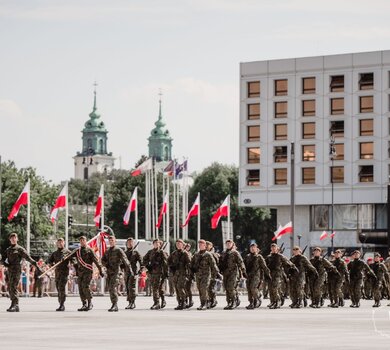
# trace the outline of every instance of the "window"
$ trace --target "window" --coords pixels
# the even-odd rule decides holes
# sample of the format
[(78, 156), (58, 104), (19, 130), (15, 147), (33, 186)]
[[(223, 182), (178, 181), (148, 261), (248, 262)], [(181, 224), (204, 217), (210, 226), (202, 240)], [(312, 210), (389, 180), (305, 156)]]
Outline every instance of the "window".
[(87, 180), (89, 176), (88, 175), (88, 167), (85, 167), (84, 170), (84, 175), (83, 173), (84, 180)]
[(365, 165), (367, 166), (362, 166), (360, 167), (359, 176), (359, 181), (362, 182), (373, 182), (373, 166), (371, 165)]
[(248, 112), (247, 110), (248, 116), (248, 120), (256, 120), (260, 118), (260, 104), (258, 103), (256, 104), (248, 104)]
[(287, 146), (277, 146), (275, 147), (274, 148), (274, 162), (287, 162)]
[(303, 78), (302, 81), (302, 93), (305, 94), (315, 94), (316, 90), (316, 88), (315, 86), (316, 82), (315, 77), (309, 77), (307, 78)]
[(344, 90), (344, 75), (338, 75), (334, 76), (331, 76), (330, 79), (330, 91), (333, 92), (343, 92)]
[(286, 140), (287, 138), (287, 124), (275, 124), (274, 127), (274, 139), (277, 140)]
[(259, 97), (260, 97), (260, 82), (258, 81), (254, 81), (256, 82), (248, 82), (247, 84), (248, 98)]
[(330, 136), (332, 136), (335, 138), (339, 138), (344, 137), (344, 121), (331, 121), (330, 126)]
[(315, 116), (315, 100), (303, 100), (302, 103), (302, 115), (305, 116)]
[(344, 167), (342, 166), (333, 166), (335, 167), (331, 167), (331, 177), (330, 179), (331, 183), (344, 183)]
[(260, 170), (248, 170), (247, 173), (247, 186), (259, 186), (260, 184)]
[(302, 161), (315, 161), (315, 145), (303, 145), (302, 148)]
[(287, 168), (281, 168), (279, 169), (274, 169), (274, 181), (275, 185), (286, 185), (287, 183)]
[(340, 143), (341, 144), (334, 144), (334, 147), (336, 155), (335, 154), (334, 160), (344, 160), (344, 144)]
[(360, 73), (359, 85), (359, 89), (362, 90), (369, 90), (373, 89), (374, 81), (374, 77), (373, 73), (362, 73), (361, 75)]
[(286, 118), (287, 116), (287, 101), (282, 101), (284, 102), (275, 102), (274, 106), (275, 110), (275, 118)]
[(361, 96), (360, 99), (360, 113), (369, 113), (373, 112), (373, 96)]
[(314, 139), (315, 137), (315, 123), (313, 122), (311, 123), (302, 123), (302, 138), (305, 139)]
[(344, 114), (344, 98), (335, 98), (331, 99), (331, 115), (339, 115)]
[(360, 159), (373, 159), (373, 142), (363, 142), (361, 143), (360, 144)]
[(362, 119), (364, 120), (360, 120), (360, 136), (372, 136), (373, 134), (373, 119)]
[(252, 147), (247, 149), (248, 164), (260, 163), (260, 148), (258, 147)]
[(249, 126), (247, 127), (248, 137), (248, 142), (259, 141), (260, 141), (260, 126)]
[(309, 167), (311, 168), (302, 168), (302, 184), (315, 184), (315, 168), (313, 167)]
[(287, 79), (284, 79), (280, 80), (275, 80), (274, 83), (275, 96), (286, 96), (288, 92), (288, 83)]

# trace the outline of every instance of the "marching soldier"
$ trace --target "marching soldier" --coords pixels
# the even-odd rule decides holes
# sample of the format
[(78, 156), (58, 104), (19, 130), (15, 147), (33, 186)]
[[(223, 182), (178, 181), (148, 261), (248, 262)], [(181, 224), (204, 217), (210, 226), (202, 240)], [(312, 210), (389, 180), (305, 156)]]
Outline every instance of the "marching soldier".
[[(216, 281), (217, 281), (215, 277), (211, 276), (211, 278), (208, 291), (209, 303), (209, 308), (214, 308), (218, 304), (216, 296)], [(206, 241), (206, 249), (212, 256), (217, 266), (219, 265), (219, 258), (220, 258), (219, 254), (214, 251), (213, 243), (209, 241)]]
[(234, 242), (229, 239), (226, 242), (226, 246), (227, 248), (221, 255), (219, 263), (220, 263), (220, 270), (223, 275), (223, 282), (226, 294), (227, 306), (223, 309), (230, 310), (239, 306), (240, 302), (237, 291), (237, 287), (240, 276), (246, 277), (246, 271), (244, 263), (242, 258), (240, 254), (234, 248)]
[[(192, 270), (191, 272), (191, 268), (188, 272), (188, 274), (185, 287), (186, 291), (187, 299), (187, 308), (191, 308), (194, 304), (193, 302), (192, 289), (192, 281), (194, 280), (194, 276)], [(185, 249), (188, 254), (191, 261), (192, 261), (191, 244), (187, 243)]]
[(130, 263), (132, 273), (127, 273), (130, 271), (126, 270), (125, 278), (127, 293), (127, 300), (129, 303), (125, 309), (134, 309), (136, 305), (135, 306), (136, 292), (136, 277), (139, 273), (137, 272), (140, 270), (142, 263), (141, 254), (137, 251), (136, 251), (133, 245), (135, 240), (131, 237), (127, 239), (126, 244), (127, 248), (125, 253), (127, 258)]
[(188, 271), (190, 268), (191, 261), (189, 255), (184, 248), (185, 244), (183, 240), (179, 239), (176, 242), (176, 250), (169, 256), (168, 261), (168, 266), (173, 276), (173, 282), (176, 294), (178, 305), (174, 310), (182, 310), (186, 308), (186, 290), (185, 288), (187, 280)]
[(342, 288), (344, 283), (349, 283), (349, 275), (347, 266), (345, 262), (341, 258), (342, 254), (341, 250), (336, 250), (334, 254), (334, 258), (331, 262), (335, 267), (339, 273), (334, 273), (333, 271), (329, 271), (328, 275), (329, 287), (329, 295), (331, 304), (327, 306), (334, 308), (336, 308), (340, 306), (344, 306), (344, 294)]
[(199, 251), (195, 253), (191, 261), (191, 269), (195, 275), (201, 304), (197, 309), (200, 310), (206, 310), (208, 307), (209, 296), (208, 295), (209, 286), (211, 278), (215, 278), (219, 275), (219, 271), (214, 259), (210, 253), (206, 249), (206, 241), (202, 239), (198, 243)]
[(318, 274), (316, 269), (308, 259), (303, 255), (300, 247), (296, 246), (293, 249), (293, 256), (290, 260), (296, 267), (299, 270), (291, 269), (290, 278), (290, 295), (292, 303), (290, 306), (292, 308), (301, 308), (305, 298), (305, 294), (306, 274), (310, 273), (317, 278)]
[(9, 296), (11, 300), (11, 306), (6, 310), (9, 312), (19, 312), (19, 303), (18, 291), (17, 289), (20, 281), (21, 271), (21, 265), (22, 259), (26, 260), (34, 266), (35, 266), (38, 271), (42, 272), (37, 264), (37, 262), (33, 259), (31, 257), (24, 248), (17, 244), (18, 242), (18, 237), (16, 233), (10, 233), (9, 238), (11, 245), (7, 248), (6, 253), (6, 259), (3, 264), (8, 268), (8, 286)]
[[(55, 283), (58, 294), (59, 307), (55, 311), (65, 311), (65, 307), (64, 305), (66, 298), (66, 286), (68, 281), (69, 271), (69, 260), (62, 261), (70, 252), (69, 250), (65, 248), (65, 242), (63, 238), (59, 238), (57, 241), (57, 250), (51, 254), (47, 262), (49, 265), (53, 265), (63, 261), (63, 262), (58, 265), (55, 269)], [(75, 262), (75, 259), (72, 259), (72, 262)]]
[(382, 289), (385, 285), (386, 281), (385, 280), (385, 276), (388, 272), (386, 267), (385, 264), (380, 261), (381, 256), (379, 253), (375, 253), (374, 258), (374, 263), (370, 266), (373, 272), (375, 273), (376, 277), (376, 282), (374, 283), (373, 290), (373, 295), (375, 303), (374, 303), (373, 307), (378, 307), (382, 304), (380, 304), (380, 300), (382, 299)]
[[(143, 265), (148, 269), (150, 276), (150, 282), (152, 287), (152, 291), (153, 299), (154, 303), (150, 309), (155, 310), (166, 307), (166, 303), (164, 293), (163, 284), (168, 275), (168, 270), (167, 257), (161, 248), (162, 244), (161, 240), (155, 239), (153, 242), (153, 249), (149, 250), (144, 257), (143, 261)], [(161, 297), (161, 306), (158, 302)]]
[(119, 280), (118, 280), (121, 264), (125, 265), (126, 275), (133, 275), (131, 267), (126, 255), (122, 249), (116, 246), (116, 240), (115, 236), (110, 235), (108, 241), (109, 239), (109, 247), (104, 254), (102, 258), (102, 264), (106, 267), (107, 279), (107, 283), (111, 301), (112, 305), (108, 312), (118, 312), (118, 307), (117, 305), (118, 301), (118, 293), (117, 289)]
[(34, 271), (34, 280), (33, 293), (33, 297), (36, 297), (41, 298), (42, 296), (42, 279), (38, 277), (42, 274), (42, 271), (44, 263), (42, 258), (41, 258), (37, 261), (37, 265), (39, 266), (39, 269), (35, 268)]
[(105, 277), (104, 276), (101, 265), (98, 260), (94, 252), (87, 244), (87, 240), (85, 236), (81, 236), (79, 239), (80, 243), (80, 248), (76, 251), (77, 265), (77, 272), (80, 298), (82, 302), (82, 307), (77, 310), (80, 311), (88, 311), (93, 308), (91, 291), (90, 288), (90, 283), (92, 279), (93, 273), (93, 262), (99, 270), (101, 278)]
[(368, 275), (373, 277), (376, 281), (376, 276), (369, 266), (362, 260), (360, 258), (361, 253), (357, 250), (355, 250), (352, 255), (352, 261), (348, 264), (348, 268), (350, 275), (350, 295), (352, 303), (349, 307), (356, 308), (360, 307), (361, 291), (363, 283), (363, 272), (366, 272), (366, 276)]
[(249, 304), (245, 309), (251, 310), (260, 307), (261, 303), (260, 291), (259, 291), (262, 281), (262, 275), (265, 275), (268, 280), (272, 279), (271, 278), (270, 271), (266, 265), (265, 261), (261, 254), (259, 254), (259, 249), (256, 243), (252, 243), (250, 246), (250, 253), (245, 257), (244, 262), (246, 270), (247, 275), (246, 288), (247, 286)]

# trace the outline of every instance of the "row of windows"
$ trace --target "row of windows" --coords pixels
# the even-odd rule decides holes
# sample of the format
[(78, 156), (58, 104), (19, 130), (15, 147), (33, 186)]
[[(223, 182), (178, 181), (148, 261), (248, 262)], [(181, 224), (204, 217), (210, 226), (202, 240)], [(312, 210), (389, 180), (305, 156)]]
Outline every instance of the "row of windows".
[[(373, 182), (374, 176), (374, 172), (373, 165), (365, 165), (359, 167), (359, 182), (364, 183)], [(316, 167), (306, 167), (301, 169), (301, 184), (315, 184), (315, 175)], [(288, 185), (288, 172), (287, 168), (275, 168), (274, 171), (274, 185)], [(344, 166), (334, 166), (330, 168), (330, 183), (344, 183)], [(247, 186), (260, 186), (260, 169), (252, 169), (247, 171)]]
[[(374, 132), (374, 123), (373, 119), (360, 119), (359, 122), (359, 136), (373, 136)], [(301, 139), (315, 139), (316, 135), (316, 129), (315, 122), (301, 123)], [(340, 138), (344, 137), (344, 121), (330, 121), (330, 136), (333, 136), (335, 138)], [(274, 140), (288, 140), (288, 126), (285, 122), (281, 124), (274, 124)], [(247, 127), (247, 142), (256, 142), (260, 141), (260, 125), (252, 125)]]
[[(374, 110), (374, 96), (360, 96), (359, 101), (359, 113), (372, 113)], [(344, 98), (330, 98), (330, 115), (344, 115)], [(274, 103), (274, 118), (288, 118), (288, 101), (279, 101)], [(316, 100), (302, 100), (302, 116), (305, 117), (312, 116), (316, 116)], [(260, 103), (255, 103), (253, 104), (247, 104), (247, 120), (255, 120), (260, 119)]]
[[(359, 90), (372, 90), (374, 86), (374, 73), (361, 73), (359, 76), (359, 83), (358, 81)], [(334, 76), (330, 76), (329, 89), (330, 92), (344, 92), (344, 75), (336, 75)], [(288, 79), (275, 79), (274, 82), (274, 96), (288, 96)], [(302, 94), (316, 94), (316, 77), (306, 77), (302, 79)], [(247, 98), (253, 98), (260, 97), (261, 89), (260, 85), (260, 81), (253, 81), (247, 83)]]

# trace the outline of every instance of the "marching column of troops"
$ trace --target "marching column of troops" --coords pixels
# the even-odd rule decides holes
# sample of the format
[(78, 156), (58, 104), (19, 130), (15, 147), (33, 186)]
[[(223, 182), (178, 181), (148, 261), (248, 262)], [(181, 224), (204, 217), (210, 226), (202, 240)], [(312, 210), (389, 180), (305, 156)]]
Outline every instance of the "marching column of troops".
[[(330, 301), (328, 306), (333, 308), (344, 307), (346, 298), (351, 299), (351, 308), (359, 308), (362, 297), (375, 299), (373, 307), (379, 307), (383, 298), (390, 299), (390, 257), (383, 263), (380, 253), (375, 253), (373, 262), (369, 265), (361, 258), (361, 252), (356, 249), (351, 256), (352, 260), (347, 263), (340, 250), (336, 250), (330, 261), (323, 257), (321, 248), (316, 247), (310, 260), (303, 255), (301, 248), (297, 246), (293, 248), (291, 260), (281, 254), (278, 244), (271, 244), (271, 253), (264, 258), (260, 253), (259, 247), (254, 243), (250, 245), (249, 252), (243, 259), (232, 240), (226, 240), (226, 248), (221, 255), (215, 253), (211, 242), (199, 239), (197, 252), (192, 256), (190, 250), (191, 246), (178, 238), (176, 248), (170, 256), (163, 250), (162, 241), (155, 239), (151, 250), (142, 258), (132, 237), (126, 241), (126, 252), (118, 247), (114, 236), (109, 237), (109, 247), (102, 257), (100, 263), (94, 251), (88, 246), (86, 237), (82, 236), (80, 240), (80, 247), (72, 252), (65, 248), (65, 242), (61, 237), (57, 242), (57, 250), (49, 256), (47, 263), (55, 267), (55, 282), (58, 295), (59, 306), (56, 311), (65, 311), (66, 289), (70, 264), (74, 265), (78, 276), (79, 292), (82, 305), (77, 311), (88, 311), (93, 308), (90, 284), (93, 273), (93, 263), (97, 268), (101, 276), (107, 276), (107, 286), (111, 301), (110, 312), (118, 312), (118, 294), (119, 274), (123, 269), (125, 277), (128, 305), (125, 309), (134, 309), (136, 298), (136, 280), (143, 266), (147, 269), (153, 300), (152, 310), (163, 309), (166, 305), (164, 288), (169, 272), (172, 277), (177, 300), (176, 310), (190, 309), (193, 305), (191, 286), (194, 279), (199, 292), (200, 306), (196, 309), (201, 310), (213, 309), (217, 304), (216, 295), (216, 285), (222, 280), (226, 295), (225, 311), (237, 308), (240, 304), (238, 289), (239, 283), (245, 278), (249, 304), (245, 309), (252, 310), (261, 307), (263, 297), (269, 295), (270, 302), (268, 308), (277, 309), (284, 305), (285, 299), (289, 296), (291, 300), (290, 308), (305, 308), (311, 298), (310, 308), (321, 308), (326, 298)], [(11, 304), (7, 311), (12, 312), (19, 312), (18, 286), (21, 275), (21, 263), (23, 258), (37, 268), (38, 275), (43, 273), (39, 265), (18, 242), (17, 233), (12, 233), (9, 237), (11, 245), (7, 249), (3, 264), (8, 268), (7, 281)]]

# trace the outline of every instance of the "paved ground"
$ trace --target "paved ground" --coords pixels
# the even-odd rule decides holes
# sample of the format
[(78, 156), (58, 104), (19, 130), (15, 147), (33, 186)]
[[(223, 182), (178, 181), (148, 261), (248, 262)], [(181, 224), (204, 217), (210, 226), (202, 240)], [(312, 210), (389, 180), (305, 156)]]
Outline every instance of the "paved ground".
[(109, 301), (108, 297), (94, 297), (94, 310), (87, 312), (76, 312), (80, 304), (78, 297), (69, 297), (66, 305), (67, 310), (63, 313), (53, 311), (57, 306), (56, 298), (28, 299), (22, 298), (20, 302), (21, 312), (13, 314), (5, 312), (10, 302), (5, 298), (0, 298), (0, 349), (7, 349), (119, 349), (200, 349), (206, 347), (210, 349), (252, 349), (256, 348), (269, 349), (359, 349), (377, 347), (388, 349), (390, 345), (390, 307), (385, 306), (373, 310), (371, 301), (363, 301), (361, 309), (352, 309), (348, 307), (333, 309), (328, 308), (292, 310), (286, 306), (278, 310), (270, 310), (264, 306), (254, 311), (249, 311), (244, 308), (246, 300), (239, 309), (228, 311), (221, 309), (225, 304), (223, 297), (219, 297), (219, 305), (215, 310), (199, 311), (195, 309), (184, 311), (176, 311), (172, 309), (176, 305), (174, 298), (167, 298), (168, 304), (166, 310), (150, 311), (151, 298), (142, 296), (137, 299), (137, 310), (124, 310), (126, 303), (124, 298), (120, 299), (120, 311), (116, 313), (108, 313)]

